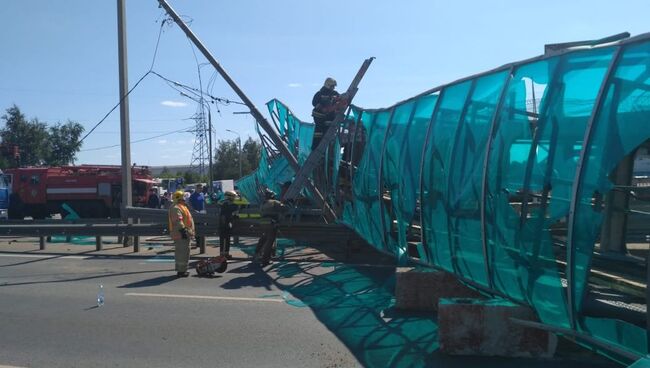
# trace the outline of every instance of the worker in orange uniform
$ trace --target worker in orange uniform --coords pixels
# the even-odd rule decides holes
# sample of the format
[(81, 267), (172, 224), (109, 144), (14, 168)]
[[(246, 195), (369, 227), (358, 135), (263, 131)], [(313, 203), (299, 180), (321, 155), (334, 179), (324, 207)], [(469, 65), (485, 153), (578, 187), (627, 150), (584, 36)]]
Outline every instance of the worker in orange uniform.
[(175, 252), (175, 268), (177, 273), (177, 277), (188, 277), (190, 272), (187, 272), (190, 253), (190, 240), (195, 234), (195, 229), (193, 219), (191, 213), (186, 204), (183, 191), (175, 191), (172, 196), (173, 204), (169, 209), (169, 233), (174, 242)]

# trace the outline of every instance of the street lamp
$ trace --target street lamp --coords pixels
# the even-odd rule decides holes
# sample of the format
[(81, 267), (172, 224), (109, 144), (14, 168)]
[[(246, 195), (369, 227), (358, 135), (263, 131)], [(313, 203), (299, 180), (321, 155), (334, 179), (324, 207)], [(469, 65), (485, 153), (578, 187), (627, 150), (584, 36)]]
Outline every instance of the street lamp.
[(242, 155), (241, 138), (240, 134), (234, 131), (227, 129), (226, 130), (226, 131), (237, 135), (238, 136), (238, 140), (239, 158), (239, 179), (241, 179), (242, 175)]

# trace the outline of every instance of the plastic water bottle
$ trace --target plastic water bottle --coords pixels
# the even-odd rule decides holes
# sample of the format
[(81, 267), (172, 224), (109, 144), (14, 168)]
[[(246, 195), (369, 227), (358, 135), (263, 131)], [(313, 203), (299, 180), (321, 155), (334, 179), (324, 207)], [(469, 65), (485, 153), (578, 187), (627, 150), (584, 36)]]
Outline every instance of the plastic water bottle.
[(97, 307), (100, 307), (104, 305), (105, 298), (104, 293), (104, 289), (102, 283), (101, 285), (100, 283), (99, 288), (97, 295)]

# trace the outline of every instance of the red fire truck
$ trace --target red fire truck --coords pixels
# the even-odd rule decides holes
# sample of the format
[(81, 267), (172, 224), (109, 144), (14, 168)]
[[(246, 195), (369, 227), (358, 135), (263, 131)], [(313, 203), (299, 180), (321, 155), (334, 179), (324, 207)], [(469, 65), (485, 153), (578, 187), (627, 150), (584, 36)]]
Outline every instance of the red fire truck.
[[(9, 217), (13, 219), (22, 219), (28, 215), (36, 219), (41, 219), (55, 213), (68, 214), (62, 206), (66, 204), (83, 218), (96, 218), (119, 217), (121, 198), (121, 166), (81, 165), (79, 166), (47, 167), (33, 167), (10, 169), (5, 170), (11, 181), (11, 191), (9, 207)], [(150, 189), (154, 182), (148, 167), (132, 167), (133, 206), (145, 206)]]

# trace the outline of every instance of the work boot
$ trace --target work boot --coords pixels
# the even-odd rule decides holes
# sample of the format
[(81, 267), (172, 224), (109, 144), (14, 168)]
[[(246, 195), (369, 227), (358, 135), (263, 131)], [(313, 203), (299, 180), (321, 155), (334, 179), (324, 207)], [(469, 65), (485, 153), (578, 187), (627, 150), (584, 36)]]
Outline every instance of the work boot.
[(185, 271), (187, 272), (177, 272), (177, 277), (180, 278), (184, 278), (189, 276), (189, 272)]

